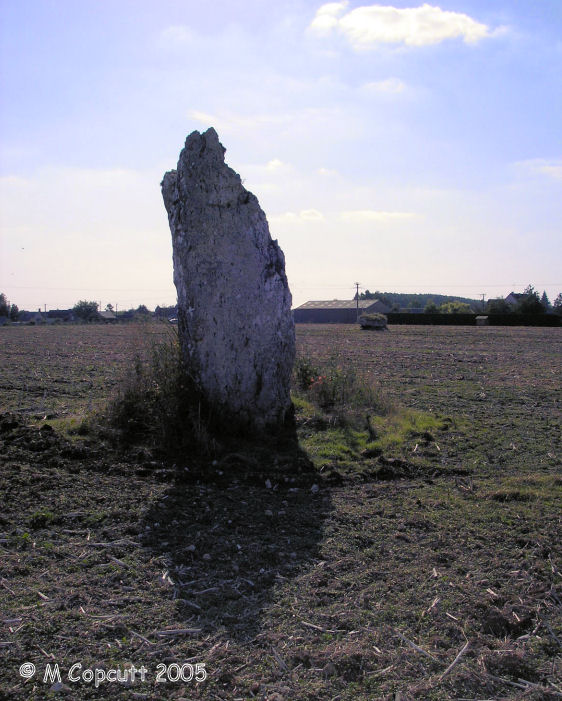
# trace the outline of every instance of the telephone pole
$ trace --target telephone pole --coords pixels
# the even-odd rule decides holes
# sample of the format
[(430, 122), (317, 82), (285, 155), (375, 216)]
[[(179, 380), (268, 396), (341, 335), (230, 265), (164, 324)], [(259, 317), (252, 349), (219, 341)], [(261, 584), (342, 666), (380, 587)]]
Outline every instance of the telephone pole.
[(360, 284), (359, 282), (355, 282), (354, 284), (356, 287), (356, 302), (357, 316), (357, 320), (359, 317), (359, 288)]

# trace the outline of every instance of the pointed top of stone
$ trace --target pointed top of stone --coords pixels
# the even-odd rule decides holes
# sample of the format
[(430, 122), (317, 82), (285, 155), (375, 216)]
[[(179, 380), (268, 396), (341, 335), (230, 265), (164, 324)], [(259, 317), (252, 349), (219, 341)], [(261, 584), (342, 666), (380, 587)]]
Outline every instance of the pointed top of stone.
[(216, 160), (220, 163), (224, 163), (224, 155), (226, 150), (219, 141), (218, 135), (215, 128), (211, 127), (202, 133), (196, 130), (187, 136), (185, 143), (185, 151), (190, 154), (196, 154), (200, 156), (204, 154), (206, 159)]

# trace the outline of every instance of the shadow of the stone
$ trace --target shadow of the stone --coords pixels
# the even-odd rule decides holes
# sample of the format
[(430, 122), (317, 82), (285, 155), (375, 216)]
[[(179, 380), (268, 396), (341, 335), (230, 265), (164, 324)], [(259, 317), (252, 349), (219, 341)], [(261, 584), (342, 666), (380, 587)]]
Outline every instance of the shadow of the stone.
[(145, 515), (143, 545), (161, 558), (173, 585), (177, 606), (177, 623), (211, 632), (223, 630), (232, 638), (242, 641), (253, 639), (259, 631), (262, 612), (271, 600), (279, 583), (295, 577), (318, 557), (323, 522), (332, 507), (328, 491), (322, 488), (317, 474), (295, 441), (276, 450), (245, 446), (241, 452), (230, 453), (206, 468), (204, 477), (192, 468), (179, 470), (176, 479), (163, 496)]

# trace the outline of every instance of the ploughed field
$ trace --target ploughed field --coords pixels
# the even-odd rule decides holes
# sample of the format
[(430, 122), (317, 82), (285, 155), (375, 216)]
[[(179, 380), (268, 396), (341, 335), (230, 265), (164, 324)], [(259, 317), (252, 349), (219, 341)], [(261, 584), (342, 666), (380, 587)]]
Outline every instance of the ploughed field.
[[(200, 477), (201, 460), (189, 455), (171, 465), (145, 445), (117, 449), (89, 418), (113, 396), (136, 356), (149, 357), (151, 344), (170, 340), (170, 327), (150, 325), (4, 327), (0, 336), (0, 699), (73, 698), (336, 700), (399, 699), (562, 699), (561, 431), (562, 329), (391, 326), (389, 332), (370, 332), (346, 325), (298, 325), (299, 356), (319, 371), (310, 388), (295, 393), (300, 452), (279, 445), (233, 448), (205, 461), (206, 479)], [(350, 368), (364, 385), (376, 387), (386, 417), (355, 418), (353, 426), (332, 409), (312, 404), (334, 372), (341, 379)], [(129, 670), (138, 669), (133, 682), (107, 681), (110, 670)], [(313, 472), (300, 469), (311, 458)]]

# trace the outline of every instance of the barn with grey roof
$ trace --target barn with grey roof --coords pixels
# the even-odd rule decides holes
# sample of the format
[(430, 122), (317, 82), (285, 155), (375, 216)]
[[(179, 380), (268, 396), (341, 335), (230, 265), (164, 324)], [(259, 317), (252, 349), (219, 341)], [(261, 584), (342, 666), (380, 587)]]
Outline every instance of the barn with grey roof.
[(309, 301), (293, 310), (294, 319), (295, 323), (357, 323), (358, 314), (371, 313), (377, 312), (385, 314), (390, 312), (390, 308), (378, 299), (360, 300), (354, 299), (350, 300)]

